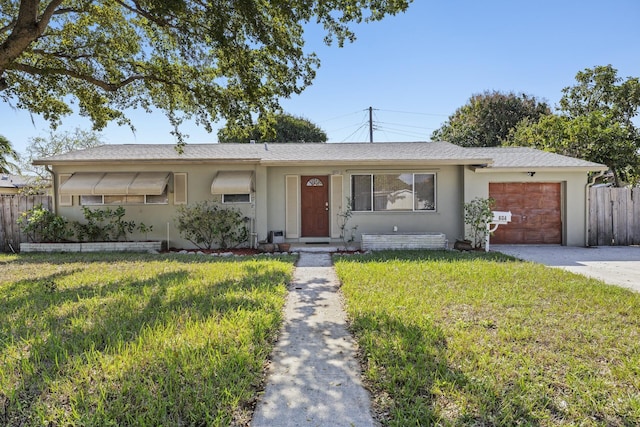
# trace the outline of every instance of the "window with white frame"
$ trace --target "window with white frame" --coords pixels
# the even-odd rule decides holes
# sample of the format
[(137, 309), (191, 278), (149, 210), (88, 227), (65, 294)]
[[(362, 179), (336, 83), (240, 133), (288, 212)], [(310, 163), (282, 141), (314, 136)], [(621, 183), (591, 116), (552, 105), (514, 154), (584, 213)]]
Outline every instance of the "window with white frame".
[(223, 194), (222, 197), (222, 203), (250, 203), (251, 199), (250, 194)]
[(436, 210), (436, 173), (382, 173), (380, 174), (355, 174), (351, 176), (351, 199), (353, 211), (408, 211), (431, 212)]
[(80, 195), (80, 204), (88, 206), (95, 205), (123, 205), (146, 204), (168, 204), (168, 200), (167, 187), (165, 187), (163, 193), (159, 195)]

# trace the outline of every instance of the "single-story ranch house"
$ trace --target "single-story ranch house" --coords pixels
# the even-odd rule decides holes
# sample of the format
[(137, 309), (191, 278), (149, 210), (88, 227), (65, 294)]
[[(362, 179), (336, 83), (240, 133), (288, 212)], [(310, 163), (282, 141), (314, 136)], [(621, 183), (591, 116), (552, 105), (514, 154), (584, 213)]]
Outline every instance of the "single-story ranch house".
[(125, 206), (127, 219), (153, 226), (149, 239), (168, 240), (172, 247), (191, 248), (193, 244), (181, 238), (175, 227), (176, 207), (209, 199), (242, 210), (256, 242), (275, 235), (289, 243), (340, 242), (340, 217), (350, 201), (353, 212), (347, 227), (357, 226), (356, 243), (362, 234), (409, 233), (444, 233), (449, 243), (464, 236), (463, 204), (477, 197), (496, 199), (495, 210), (512, 211), (512, 223), (499, 227), (490, 243), (586, 245), (587, 240), (589, 172), (604, 172), (607, 166), (529, 148), (509, 147), (483, 148), (465, 148), (444, 142), (416, 142), (412, 143), (300, 143), (270, 144), (188, 144), (180, 154), (172, 144), (106, 145), (37, 160), (34, 164), (47, 166), (54, 178), (54, 205), (57, 213), (71, 220), (82, 219), (82, 206)]

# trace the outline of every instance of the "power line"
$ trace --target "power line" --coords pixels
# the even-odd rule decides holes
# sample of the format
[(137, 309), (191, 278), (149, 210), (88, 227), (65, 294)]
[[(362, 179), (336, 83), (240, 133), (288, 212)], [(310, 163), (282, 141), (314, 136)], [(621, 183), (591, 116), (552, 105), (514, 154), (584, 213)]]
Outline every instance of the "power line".
[(441, 114), (425, 113), (405, 111), (380, 109), (369, 107), (362, 110), (338, 116), (332, 119), (327, 119), (326, 121), (352, 116), (355, 114), (362, 113), (362, 119), (360, 123), (342, 127), (331, 131), (333, 132), (357, 126), (355, 130), (345, 138), (342, 142), (350, 141), (355, 135), (359, 142), (367, 140), (373, 143), (373, 132), (383, 132), (389, 140), (389, 134), (401, 135), (405, 137), (414, 138), (422, 140), (429, 140), (431, 131), (436, 130), (437, 128), (393, 122), (384, 122), (380, 120), (378, 112), (382, 112), (426, 116), (436, 116), (447, 117), (447, 115)]
[(400, 123), (379, 122), (378, 122), (378, 124), (382, 124), (400, 126), (413, 128), (429, 130), (435, 130), (436, 128), (427, 127), (408, 125)]
[(447, 117), (450, 115), (444, 114), (430, 113), (410, 112), (406, 111), (390, 110), (385, 110), (381, 109), (378, 111), (393, 112), (391, 113), (410, 114), (416, 115), (433, 116), (438, 116)]
[(325, 123), (325, 122), (339, 119), (343, 118), (357, 114), (361, 112), (361, 110), (360, 110), (358, 111), (357, 111), (349, 113), (331, 118), (320, 121), (317, 123)]
[(367, 124), (366, 122), (364, 123), (363, 123), (351, 134), (345, 138), (340, 142), (345, 142), (355, 134), (359, 131), (366, 128)]

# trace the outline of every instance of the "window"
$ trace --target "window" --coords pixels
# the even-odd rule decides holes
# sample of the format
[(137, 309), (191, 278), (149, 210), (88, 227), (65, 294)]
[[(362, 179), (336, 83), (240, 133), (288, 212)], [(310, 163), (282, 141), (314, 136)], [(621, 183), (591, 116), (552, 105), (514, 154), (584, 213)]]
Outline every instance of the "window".
[(81, 195), (80, 198), (80, 204), (83, 205), (100, 205), (104, 204), (103, 197), (102, 195)]
[(80, 195), (80, 204), (89, 206), (92, 205), (122, 205), (145, 204), (168, 204), (167, 186), (165, 186), (163, 193), (159, 195)]
[(104, 204), (109, 205), (135, 204), (144, 204), (144, 195), (104, 195)]
[(352, 207), (353, 211), (435, 211), (435, 173), (405, 173), (401, 174), (373, 174), (351, 175), (351, 187)]
[(250, 194), (223, 194), (222, 197), (222, 202), (225, 203), (250, 203), (251, 201)]
[(320, 179), (316, 178), (312, 178), (308, 180), (306, 184), (307, 187), (322, 187), (323, 185), (322, 181)]
[(144, 198), (144, 203), (147, 204), (168, 204), (168, 197), (167, 192), (165, 187), (165, 191), (162, 194), (158, 195), (145, 195)]

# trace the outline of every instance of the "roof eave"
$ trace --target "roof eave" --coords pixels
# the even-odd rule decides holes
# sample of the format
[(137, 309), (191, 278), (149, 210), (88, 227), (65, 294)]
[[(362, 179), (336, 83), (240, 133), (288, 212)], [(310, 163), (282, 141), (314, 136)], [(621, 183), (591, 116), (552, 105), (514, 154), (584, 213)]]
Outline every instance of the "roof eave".
[(56, 166), (66, 166), (70, 165), (79, 166), (101, 164), (99, 165), (112, 164), (173, 164), (210, 164), (221, 163), (259, 164), (261, 160), (256, 158), (236, 159), (214, 159), (200, 158), (196, 159), (190, 158), (174, 158), (170, 159), (92, 159), (70, 160), (48, 160), (44, 159), (34, 160), (31, 164), (38, 166), (43, 166), (47, 165)]
[(607, 171), (609, 167), (603, 166), (545, 166), (541, 167), (535, 166), (528, 166), (524, 167), (472, 167), (472, 170), (476, 173), (490, 173), (529, 172), (564, 172), (568, 171), (575, 172), (592, 172)]
[(267, 160), (261, 160), (260, 164), (266, 166), (290, 166), (294, 164), (297, 166), (328, 166), (371, 165), (379, 166), (382, 165), (404, 165), (408, 166), (433, 165), (465, 165), (488, 164), (492, 163), (492, 159), (343, 159), (297, 160)]
[(219, 158), (200, 159), (188, 158), (174, 158), (170, 159), (100, 159), (56, 160), (39, 159), (32, 162), (33, 165), (70, 166), (82, 166), (114, 164), (208, 164), (258, 164), (266, 166), (290, 166), (294, 164), (298, 166), (343, 165), (363, 164), (370, 165), (464, 165), (491, 164), (493, 160), (488, 158), (480, 159), (324, 159), (308, 160), (292, 159), (288, 160), (280, 159), (275, 160), (254, 158), (237, 159)]

